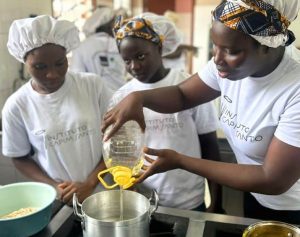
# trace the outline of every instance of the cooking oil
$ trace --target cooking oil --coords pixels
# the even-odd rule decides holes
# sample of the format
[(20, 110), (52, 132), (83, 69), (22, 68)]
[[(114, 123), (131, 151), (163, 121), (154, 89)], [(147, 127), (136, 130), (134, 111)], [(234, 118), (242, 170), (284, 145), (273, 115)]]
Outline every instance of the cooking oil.
[[(144, 144), (144, 135), (136, 121), (128, 121), (108, 140), (103, 143), (103, 156), (105, 164), (106, 164), (107, 170), (102, 171), (97, 175), (102, 184), (107, 188), (113, 188), (118, 185), (124, 189), (125, 189), (131, 186), (135, 180), (133, 176), (138, 175), (142, 167), (144, 162), (142, 149)], [(115, 184), (113, 185), (107, 185), (101, 177), (102, 174), (107, 173), (105, 172), (110, 172), (113, 176)], [(105, 132), (104, 136), (110, 131), (112, 127), (109, 127)]]

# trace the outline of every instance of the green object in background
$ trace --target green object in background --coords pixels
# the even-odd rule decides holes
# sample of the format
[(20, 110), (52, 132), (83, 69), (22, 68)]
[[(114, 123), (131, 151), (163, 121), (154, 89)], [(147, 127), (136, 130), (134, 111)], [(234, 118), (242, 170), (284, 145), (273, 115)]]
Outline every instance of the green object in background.
[(56, 197), (56, 190), (51, 186), (47, 184), (36, 182), (21, 182), (7, 185), (0, 187), (0, 217), (23, 208), (34, 207), (32, 208), (37, 208), (37, 211), (31, 214), (21, 217), (6, 219), (0, 219), (0, 223), (1, 237), (21, 237), (33, 235), (41, 230), (46, 227), (49, 222), (51, 217), (52, 205)]

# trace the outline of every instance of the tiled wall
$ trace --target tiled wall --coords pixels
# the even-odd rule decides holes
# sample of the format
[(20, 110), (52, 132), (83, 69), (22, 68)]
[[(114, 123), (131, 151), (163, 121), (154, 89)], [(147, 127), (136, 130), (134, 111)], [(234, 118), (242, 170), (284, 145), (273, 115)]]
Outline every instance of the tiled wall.
[(13, 86), (14, 80), (19, 78), (19, 71), (21, 66), (19, 62), (14, 59), (8, 52), (6, 47), (8, 31), (10, 25), (14, 19), (23, 18), (27, 17), (31, 14), (52, 14), (51, 0), (0, 0), (0, 63), (0, 112), (7, 98), (13, 91)]

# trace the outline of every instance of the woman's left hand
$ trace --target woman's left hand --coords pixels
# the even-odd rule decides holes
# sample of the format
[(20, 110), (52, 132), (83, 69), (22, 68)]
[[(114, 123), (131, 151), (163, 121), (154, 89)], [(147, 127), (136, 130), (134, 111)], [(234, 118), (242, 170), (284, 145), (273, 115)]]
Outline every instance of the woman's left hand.
[[(180, 168), (180, 161), (181, 155), (175, 151), (174, 150), (166, 149), (153, 149), (146, 147), (144, 149), (145, 156), (145, 160), (149, 162), (152, 165), (148, 166), (144, 166), (143, 168), (145, 171), (137, 180), (136, 182), (139, 183), (143, 181), (148, 177), (154, 174), (159, 173), (165, 172), (173, 169)], [(157, 156), (156, 160), (154, 160), (146, 155)]]
[(61, 197), (61, 201), (68, 204), (69, 205), (73, 204), (72, 203), (73, 194), (76, 193), (78, 199), (81, 204), (88, 196), (92, 194), (93, 190), (94, 189), (85, 183), (75, 182), (66, 181), (64, 182), (59, 184), (58, 186), (61, 190), (62, 189)]

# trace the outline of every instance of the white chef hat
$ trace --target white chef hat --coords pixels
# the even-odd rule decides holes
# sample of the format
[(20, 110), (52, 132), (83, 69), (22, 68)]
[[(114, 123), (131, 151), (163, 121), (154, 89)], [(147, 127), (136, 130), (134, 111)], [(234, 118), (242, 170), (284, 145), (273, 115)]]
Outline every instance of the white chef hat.
[(88, 18), (83, 26), (83, 29), (82, 29), (85, 35), (88, 36), (95, 33), (97, 28), (111, 21), (115, 16), (115, 11), (108, 7), (99, 7), (93, 12), (92, 16)]
[[(119, 44), (123, 38), (129, 36), (133, 36), (147, 39), (153, 42), (158, 43), (162, 45), (162, 57), (173, 53), (182, 42), (182, 38), (177, 28), (174, 23), (170, 21), (167, 17), (148, 12), (136, 16), (130, 19), (123, 20), (122, 18), (118, 17), (115, 24), (114, 29), (115, 38)], [(135, 21), (140, 21), (142, 18), (151, 24), (143, 27), (133, 28), (131, 27), (137, 24), (134, 24)], [(154, 31), (154, 35), (150, 36), (151, 32), (146, 28), (149, 27)], [(147, 32), (146, 34), (145, 29)]]
[(145, 19), (151, 22), (153, 26), (154, 31), (159, 35), (163, 35), (162, 50), (162, 56), (165, 56), (170, 54), (174, 52), (182, 42), (183, 40), (180, 33), (178, 29), (173, 22), (166, 17), (161, 15), (157, 15), (148, 11), (137, 16)]
[(59, 45), (65, 48), (67, 53), (80, 45), (79, 32), (76, 26), (72, 23), (68, 21), (64, 20), (57, 20), (50, 16), (45, 15), (41, 15), (34, 18), (28, 18), (16, 20), (13, 22), (9, 30), (8, 41), (7, 45), (9, 53), (22, 63), (24, 63), (24, 56), (30, 51), (34, 49), (42, 46), (48, 43)]

